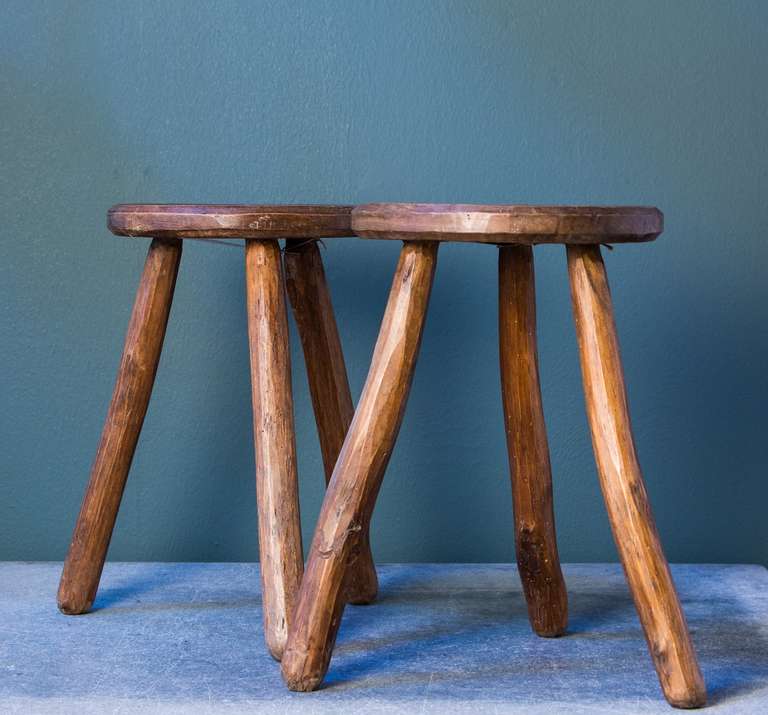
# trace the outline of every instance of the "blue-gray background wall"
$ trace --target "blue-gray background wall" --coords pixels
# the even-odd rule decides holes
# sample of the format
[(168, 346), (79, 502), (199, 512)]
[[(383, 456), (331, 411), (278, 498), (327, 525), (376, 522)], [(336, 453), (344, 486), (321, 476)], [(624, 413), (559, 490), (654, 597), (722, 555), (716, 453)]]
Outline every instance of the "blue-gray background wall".
[[(619, 247), (607, 255), (639, 452), (668, 555), (675, 561), (768, 562), (768, 280), (768, 3), (762, 2), (114, 2), (13, 1), (3, 4), (0, 51), (0, 559), (62, 559), (98, 439), (147, 242), (113, 237), (105, 229), (105, 210), (115, 202), (344, 202), (385, 201), (652, 204), (664, 209), (667, 229), (657, 243)], [(113, 541), (111, 559), (250, 560), (257, 558), (252, 441), (241, 251), (188, 241), (156, 386)], [(495, 248), (448, 244), (441, 253), (423, 346), (402, 431), (382, 489), (372, 531), (376, 558), (383, 561), (507, 561), (513, 558), (510, 491), (499, 393)], [(543, 246), (536, 251), (541, 371), (553, 466), (560, 549), (565, 561), (613, 560), (615, 553), (600, 497), (585, 417), (563, 249)], [(362, 386), (399, 248), (396, 243), (327, 240), (325, 258), (355, 397)], [(305, 540), (309, 539), (322, 494), (322, 469), (300, 349), (293, 333), (294, 383)]]

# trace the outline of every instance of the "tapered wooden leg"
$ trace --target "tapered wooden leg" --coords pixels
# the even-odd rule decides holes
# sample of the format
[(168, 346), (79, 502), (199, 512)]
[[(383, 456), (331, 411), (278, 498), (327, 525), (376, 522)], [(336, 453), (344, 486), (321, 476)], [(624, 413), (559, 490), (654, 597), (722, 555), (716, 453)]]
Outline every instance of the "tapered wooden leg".
[(579, 246), (567, 246), (571, 291), (581, 362), (586, 402), (594, 450), (603, 493), (614, 537), (664, 694), (671, 705), (684, 708), (700, 707), (706, 703), (706, 690), (683, 614), (653, 519), (634, 444), (609, 288), (599, 245)]
[(532, 627), (538, 635), (550, 637), (561, 635), (567, 627), (567, 594), (558, 556), (553, 509), (551, 470), (540, 390), (536, 338), (536, 315), (533, 254), (531, 246), (507, 245), (499, 248), (499, 328), (502, 395), (512, 482), (517, 561)]
[(399, 430), (418, 352), (436, 261), (438, 244), (434, 242), (406, 242), (402, 250), (367, 379), (349, 431), (346, 437), (322, 506), (282, 664), (283, 676), (289, 688), (304, 691), (315, 689), (321, 682), (327, 670), (344, 606), (343, 590), (349, 555), (357, 549), (364, 527), (367, 523)]
[(179, 239), (154, 239), (150, 246), (135, 300), (111, 402), (87, 488), (63, 569), (58, 592), (58, 606), (63, 613), (73, 615), (87, 612), (94, 601), (129, 470), (148, 405), (166, 330), (183, 245)]
[[(302, 343), (327, 484), (330, 479), (343, 442), (352, 420), (354, 409), (343, 354), (321, 256), (316, 241), (294, 239), (286, 241), (285, 260), (287, 290)], [(359, 552), (352, 554), (345, 589), (345, 599), (352, 604), (370, 604), (375, 598), (379, 587), (369, 541), (369, 524), (365, 524), (360, 537)]]
[(273, 657), (279, 660), (282, 656), (303, 570), (303, 558), (300, 523), (287, 316), (280, 250), (277, 240), (247, 240), (245, 250), (246, 285), (252, 392), (263, 616), (266, 642)]

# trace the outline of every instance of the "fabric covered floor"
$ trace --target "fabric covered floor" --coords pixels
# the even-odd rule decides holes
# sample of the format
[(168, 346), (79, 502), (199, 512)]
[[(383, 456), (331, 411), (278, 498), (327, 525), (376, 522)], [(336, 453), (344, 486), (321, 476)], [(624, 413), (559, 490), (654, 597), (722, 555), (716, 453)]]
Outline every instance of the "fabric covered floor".
[[(663, 699), (619, 565), (577, 564), (563, 567), (569, 591), (570, 623), (566, 637), (541, 639), (530, 632), (516, 567), (509, 565), (380, 565), (380, 597), (374, 605), (347, 607), (325, 687), (312, 694), (289, 693), (283, 686), (277, 665), (266, 652), (262, 636), (258, 566), (250, 564), (212, 564), (108, 563), (93, 613), (74, 617), (61, 615), (54, 606), (60, 563), (1, 563), (0, 568), (0, 712), (5, 713), (411, 713), (673, 713)], [(710, 694), (709, 712), (768, 713), (768, 571), (761, 566), (681, 565), (672, 567)]]

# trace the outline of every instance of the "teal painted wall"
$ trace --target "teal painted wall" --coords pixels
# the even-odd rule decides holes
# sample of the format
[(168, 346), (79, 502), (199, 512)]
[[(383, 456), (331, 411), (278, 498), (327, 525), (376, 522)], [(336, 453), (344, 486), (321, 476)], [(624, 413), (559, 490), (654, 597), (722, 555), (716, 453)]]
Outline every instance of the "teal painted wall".
[[(113, 2), (5, 2), (0, 39), (0, 559), (61, 559), (65, 552), (106, 410), (146, 242), (112, 237), (105, 228), (105, 210), (115, 202), (353, 202), (397, 200), (447, 202), (632, 203), (659, 205), (666, 214), (667, 231), (656, 244), (620, 247), (607, 254), (639, 451), (668, 555), (676, 561), (768, 562), (768, 419), (768, 51), (767, 2)], [(154, 395), (114, 536), (111, 559), (252, 560), (257, 555), (242, 255), (235, 249), (188, 242)], [(453, 244), (442, 249), (421, 356), (402, 432), (384, 483), (372, 532), (377, 559), (384, 561), (507, 561), (513, 558), (511, 507), (497, 368), (496, 251), (490, 247)], [(537, 248), (541, 373), (552, 456), (560, 547), (565, 561), (610, 560), (616, 558), (598, 488), (584, 412), (563, 249)], [(396, 243), (329, 240), (324, 253), (355, 395), (362, 386), (398, 251)], [(306, 541), (322, 497), (322, 469), (299, 346), (293, 331), (294, 385)]]

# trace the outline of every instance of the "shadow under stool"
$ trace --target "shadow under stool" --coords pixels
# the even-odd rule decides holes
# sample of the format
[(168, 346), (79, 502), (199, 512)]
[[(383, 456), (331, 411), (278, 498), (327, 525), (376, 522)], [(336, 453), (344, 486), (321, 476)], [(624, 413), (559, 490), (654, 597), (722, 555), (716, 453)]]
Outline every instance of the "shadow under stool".
[[(94, 601), (131, 462), (147, 409), (164, 338), (184, 239), (245, 239), (245, 275), (251, 374), (264, 629), (268, 648), (277, 660), (282, 656), (303, 570), (294, 430), (288, 326), (284, 293), (287, 289), (302, 343), (326, 475), (328, 481), (352, 418), (353, 406), (339, 337), (317, 243), (318, 239), (353, 235), (350, 226), (350, 206), (117, 205), (108, 212), (108, 226), (115, 235), (152, 238), (132, 312), (111, 403), (62, 574), (58, 595), (59, 609), (67, 615), (87, 612)], [(355, 603), (369, 603), (375, 598), (378, 584), (366, 534), (360, 534), (351, 561), (343, 599)], [(283, 256), (277, 239), (287, 239)]]
[(502, 394), (512, 481), (517, 559), (532, 626), (540, 636), (558, 636), (567, 628), (567, 598), (555, 541), (550, 464), (541, 400), (537, 358), (533, 244), (565, 244), (587, 411), (601, 486), (613, 534), (664, 695), (673, 707), (699, 707), (707, 701), (705, 687), (685, 620), (657, 532), (635, 450), (611, 298), (599, 244), (651, 241), (661, 233), (664, 219), (658, 209), (643, 207), (561, 207), (406, 204), (369, 204), (353, 210), (352, 227), (358, 237), (404, 241), (367, 379), (323, 502), (282, 661), (283, 678), (292, 690), (317, 689), (327, 672), (341, 618), (350, 557), (365, 540), (378, 491), (401, 424), (421, 338), (440, 242), (458, 241), (497, 244), (499, 251), (499, 329)]

